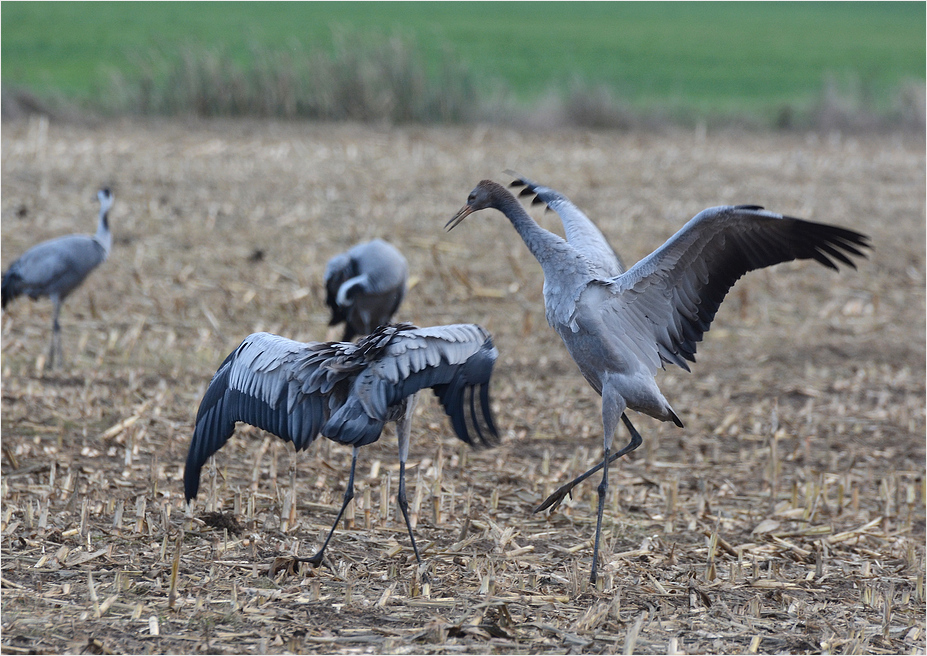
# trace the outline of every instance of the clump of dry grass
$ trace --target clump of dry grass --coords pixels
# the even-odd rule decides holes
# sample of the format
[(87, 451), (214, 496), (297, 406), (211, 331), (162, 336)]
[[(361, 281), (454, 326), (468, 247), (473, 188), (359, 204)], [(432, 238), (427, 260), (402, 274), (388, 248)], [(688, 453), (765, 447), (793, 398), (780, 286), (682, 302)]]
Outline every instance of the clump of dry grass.
[(473, 115), (475, 88), (472, 74), (450, 52), (441, 60), (438, 74), (430, 76), (418, 50), (408, 41), (399, 37), (385, 38), (337, 35), (332, 54), (309, 50), (297, 44), (284, 51), (254, 47), (245, 62), (238, 61), (226, 50), (187, 45), (169, 53), (157, 51), (139, 58), (135, 72), (112, 74), (101, 96), (107, 100), (109, 112), (151, 115), (191, 115), (203, 117), (261, 117), (401, 123), (442, 123), (466, 121)]
[(889, 109), (881, 111), (875, 107), (871, 96), (857, 79), (841, 82), (829, 75), (825, 80), (816, 100), (804, 122), (823, 132), (839, 131), (846, 132), (873, 132), (897, 128), (916, 133), (923, 133), (925, 129), (925, 85), (922, 81), (909, 80), (901, 84), (895, 92)]

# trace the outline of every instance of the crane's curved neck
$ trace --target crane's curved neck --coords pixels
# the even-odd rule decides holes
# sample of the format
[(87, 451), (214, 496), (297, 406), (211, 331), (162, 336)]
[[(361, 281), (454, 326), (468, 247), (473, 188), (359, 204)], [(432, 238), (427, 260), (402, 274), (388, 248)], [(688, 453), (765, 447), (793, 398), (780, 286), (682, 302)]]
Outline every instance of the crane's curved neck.
[(499, 185), (493, 182), (491, 206), (505, 214), (544, 270), (544, 294), (546, 314), (549, 324), (560, 331), (572, 325), (576, 301), (584, 289), (596, 276), (590, 261), (562, 238), (540, 227), (530, 216), (513, 195)]
[(562, 238), (538, 225), (513, 195), (500, 185), (493, 188), (492, 199), (492, 206), (504, 214), (509, 220), (528, 248), (545, 270), (547, 276), (547, 267), (572, 255), (579, 255)]
[(101, 206), (98, 227), (94, 239), (104, 248), (104, 260), (110, 252), (112, 244), (112, 237), (108, 222), (109, 206)]

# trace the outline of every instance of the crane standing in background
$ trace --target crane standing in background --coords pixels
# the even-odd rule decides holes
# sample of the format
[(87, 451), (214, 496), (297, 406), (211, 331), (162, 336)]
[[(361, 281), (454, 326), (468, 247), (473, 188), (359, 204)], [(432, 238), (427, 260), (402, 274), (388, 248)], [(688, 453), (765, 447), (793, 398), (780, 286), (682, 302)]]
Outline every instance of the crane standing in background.
[(344, 253), (338, 254), (328, 261), (324, 276), (326, 291), (326, 302), (332, 313), (330, 327), (345, 322), (345, 328), (341, 340), (347, 342), (357, 336), (370, 334), (378, 326), (388, 323), (399, 307), (405, 295), (408, 275), (407, 262), (398, 249), (380, 238), (354, 246)]
[[(610, 462), (638, 447), (643, 440), (625, 413), (628, 408), (682, 427), (682, 422), (658, 388), (654, 375), (667, 362), (689, 370), (687, 361), (695, 362), (696, 343), (702, 339), (731, 285), (749, 271), (796, 259), (811, 259), (836, 270), (834, 260), (855, 268), (848, 255), (864, 256), (860, 249), (870, 247), (866, 236), (844, 228), (784, 216), (750, 205), (713, 207), (700, 212), (662, 246), (627, 271), (614, 276), (601, 275), (601, 252), (588, 252), (581, 238), (567, 241), (539, 226), (510, 192), (494, 181), (482, 180), (470, 194), (467, 202), (445, 226), (450, 231), (473, 212), (492, 207), (506, 215), (544, 271), (543, 292), (548, 323), (557, 331), (586, 380), (602, 396), (603, 460), (599, 465), (559, 489), (534, 511), (557, 505), (574, 486), (599, 469), (604, 469), (598, 492), (597, 522), (590, 580), (596, 582), (599, 544)], [(611, 445), (620, 419), (632, 437), (625, 447), (611, 455)], [(553, 207), (565, 207), (562, 196), (535, 186), (533, 193)]]
[(42, 296), (48, 296), (54, 305), (51, 342), (49, 352), (49, 367), (63, 360), (60, 333), (59, 314), (64, 301), (84, 280), (93, 269), (106, 260), (111, 249), (112, 239), (108, 221), (108, 214), (114, 202), (113, 193), (106, 187), (97, 193), (100, 204), (99, 221), (96, 234), (92, 236), (79, 234), (65, 236), (43, 242), (29, 249), (8, 268), (2, 277), (2, 307), (6, 308), (7, 304), (20, 295), (26, 294), (34, 300)]

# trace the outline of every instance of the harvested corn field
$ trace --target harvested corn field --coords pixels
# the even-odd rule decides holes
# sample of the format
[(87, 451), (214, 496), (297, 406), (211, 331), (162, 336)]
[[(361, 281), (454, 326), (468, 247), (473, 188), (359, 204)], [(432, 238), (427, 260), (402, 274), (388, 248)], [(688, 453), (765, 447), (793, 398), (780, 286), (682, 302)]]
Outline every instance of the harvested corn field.
[[(108, 184), (114, 191), (112, 255), (63, 306), (64, 368), (45, 369), (52, 304), (19, 299), (2, 316), (2, 652), (135, 653), (675, 653), (888, 653), (924, 651), (925, 429), (925, 174), (923, 145), (908, 138), (691, 133), (525, 132), (495, 128), (396, 128), (256, 122), (166, 122), (66, 125), (35, 120), (5, 123), (2, 134), (2, 266), (42, 239), (96, 228), (95, 189)], [(544, 318), (541, 269), (503, 216), (487, 210), (448, 234), (442, 228), (482, 177), (508, 183), (507, 167), (564, 192), (594, 220), (628, 263), (650, 253), (703, 207), (751, 202), (787, 214), (848, 227), (870, 235), (875, 249), (855, 270), (829, 271), (812, 262), (789, 263), (750, 274), (735, 285), (702, 344), (692, 374), (670, 367), (657, 380), (686, 428), (632, 415), (645, 444), (611, 468), (599, 585), (589, 586), (597, 476), (551, 515), (530, 513), (550, 492), (601, 459), (601, 404)], [(198, 403), (220, 362), (248, 333), (265, 330), (303, 341), (326, 339), (328, 315), (321, 281), (326, 259), (362, 239), (390, 239), (409, 259), (411, 288), (395, 319), (424, 325), (475, 321), (490, 330), (499, 352), (491, 393), (502, 446), (478, 452), (459, 442), (431, 394), (417, 405), (409, 464), (409, 500), (427, 575), (419, 573), (395, 499), (399, 463), (392, 429), (360, 452), (356, 499), (326, 551), (331, 568), (310, 569), (286, 558), (315, 554), (339, 508), (350, 464), (351, 449), (320, 439), (304, 453), (258, 429), (242, 426), (205, 471), (203, 490), (189, 513), (183, 500), (182, 469)], [(561, 233), (557, 215), (531, 210), (542, 226)]]

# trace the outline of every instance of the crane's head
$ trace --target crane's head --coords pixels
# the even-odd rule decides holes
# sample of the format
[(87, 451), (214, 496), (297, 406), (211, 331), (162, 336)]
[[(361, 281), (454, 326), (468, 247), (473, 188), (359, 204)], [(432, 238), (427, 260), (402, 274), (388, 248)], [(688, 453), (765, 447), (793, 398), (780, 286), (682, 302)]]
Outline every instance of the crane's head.
[(510, 195), (501, 185), (490, 180), (482, 180), (471, 192), (468, 197), (467, 202), (445, 226), (446, 230), (451, 230), (464, 220), (468, 216), (474, 212), (491, 207), (497, 207), (497, 203), (500, 197), (499, 194)]
[(112, 206), (114, 201), (114, 197), (111, 190), (106, 186), (98, 191), (97, 196), (101, 206), (101, 213), (106, 213)]

